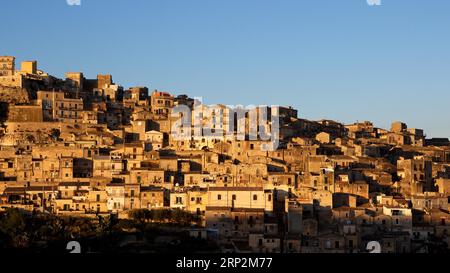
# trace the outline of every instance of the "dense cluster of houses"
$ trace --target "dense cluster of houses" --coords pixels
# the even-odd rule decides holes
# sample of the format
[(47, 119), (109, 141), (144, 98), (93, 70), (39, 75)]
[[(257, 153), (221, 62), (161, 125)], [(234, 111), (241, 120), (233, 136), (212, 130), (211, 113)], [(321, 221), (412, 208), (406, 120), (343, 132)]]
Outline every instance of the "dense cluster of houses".
[[(79, 72), (66, 73), (66, 79), (59, 79), (39, 70), (35, 61), (23, 62), (20, 70), (15, 70), (15, 57), (0, 57), (0, 95), (3, 125), (0, 142), (0, 209), (14, 207), (66, 216), (87, 217), (100, 214), (116, 214), (125, 219), (135, 209), (181, 209), (202, 217), (202, 226), (191, 230), (192, 236), (216, 240), (224, 252), (345, 253), (365, 252), (368, 242), (379, 242), (382, 252), (390, 253), (443, 251), (449, 248), (450, 217), (448, 198), (450, 191), (450, 144), (448, 139), (427, 138), (423, 130), (410, 128), (402, 122), (394, 122), (389, 130), (377, 128), (370, 122), (359, 122), (347, 125), (330, 120), (312, 121), (300, 118), (293, 107), (279, 107), (277, 127), (269, 117), (253, 128), (250, 114), (243, 114), (243, 138), (235, 137), (239, 129), (234, 122), (232, 109), (225, 105), (201, 106), (200, 116), (194, 114), (192, 118), (198, 118), (202, 127), (219, 134), (206, 134), (204, 129), (181, 140), (173, 136), (174, 125), (183, 117), (172, 110), (181, 105), (193, 110), (197, 101), (185, 95), (175, 96), (167, 92), (150, 91), (145, 87), (124, 88), (113, 82), (111, 75), (100, 75), (95, 79), (87, 79)], [(251, 131), (278, 129), (277, 149), (265, 149), (274, 141), (250, 138)], [(270, 116), (268, 106), (260, 106), (256, 111), (263, 109)], [(183, 130), (198, 131), (194, 122), (191, 127)]]

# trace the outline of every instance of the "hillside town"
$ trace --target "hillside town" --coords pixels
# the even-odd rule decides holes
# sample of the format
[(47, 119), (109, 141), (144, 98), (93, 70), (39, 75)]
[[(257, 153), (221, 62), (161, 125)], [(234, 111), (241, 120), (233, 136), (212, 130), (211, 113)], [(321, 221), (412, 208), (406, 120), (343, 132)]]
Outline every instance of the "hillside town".
[(331, 120), (304, 120), (297, 110), (289, 106), (263, 106), (234, 108), (226, 105), (202, 105), (199, 99), (141, 86), (126, 88), (113, 81), (112, 75), (98, 75), (93, 79), (85, 78), (82, 72), (67, 72), (62, 80), (39, 69), (37, 61), (24, 61), (16, 69), (16, 58), (11, 56), (0, 56), (0, 213), (13, 209), (62, 217), (87, 218), (114, 215), (119, 219), (128, 219), (139, 212), (180, 211), (194, 215), (196, 220), (185, 227), (191, 237), (216, 242), (220, 252), (247, 253), (365, 253), (370, 242), (379, 242), (382, 253), (418, 253), (447, 252), (450, 248), (450, 139), (428, 137), (422, 129), (408, 127), (404, 122), (394, 121), (389, 129), (379, 128), (369, 121), (344, 124)]

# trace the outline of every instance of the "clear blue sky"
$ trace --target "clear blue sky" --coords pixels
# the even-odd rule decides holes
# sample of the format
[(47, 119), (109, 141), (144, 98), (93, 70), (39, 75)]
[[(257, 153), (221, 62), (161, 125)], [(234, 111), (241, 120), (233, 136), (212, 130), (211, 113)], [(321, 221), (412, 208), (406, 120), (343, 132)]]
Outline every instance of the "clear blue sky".
[(61, 78), (66, 71), (81, 71), (91, 78), (100, 73), (112, 73), (114, 81), (124, 86), (145, 85), (150, 88), (204, 97), (205, 103), (245, 104), (270, 104), (291, 105), (299, 109), (299, 116), (312, 119), (329, 118), (346, 123), (371, 119), (379, 127), (388, 127), (393, 119), (407, 122), (409, 127), (424, 128), (430, 137), (450, 137), (450, 0), (382, 0), (382, 6), (368, 6), (365, 0), (129, 0), (81, 0), (81, 6), (68, 6), (65, 0), (8, 0), (1, 3), (2, 22), (0, 26), (0, 54), (17, 56), (18, 60), (38, 59), (40, 68)]

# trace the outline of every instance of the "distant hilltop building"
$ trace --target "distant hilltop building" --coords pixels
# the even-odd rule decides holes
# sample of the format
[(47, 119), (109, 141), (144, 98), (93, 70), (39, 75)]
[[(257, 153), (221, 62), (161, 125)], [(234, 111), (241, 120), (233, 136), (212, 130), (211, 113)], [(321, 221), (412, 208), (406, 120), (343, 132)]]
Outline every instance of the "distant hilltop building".
[(37, 61), (23, 61), (21, 64), (21, 68), (20, 72), (22, 73), (36, 75), (37, 73)]

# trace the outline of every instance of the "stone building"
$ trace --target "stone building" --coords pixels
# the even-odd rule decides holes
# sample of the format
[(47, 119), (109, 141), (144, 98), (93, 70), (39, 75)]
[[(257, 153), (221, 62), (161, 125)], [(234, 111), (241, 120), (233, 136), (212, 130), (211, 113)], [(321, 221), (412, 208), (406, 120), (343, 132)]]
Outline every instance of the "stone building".
[(5, 76), (13, 76), (15, 72), (15, 57), (11, 56), (0, 56), (0, 77)]

